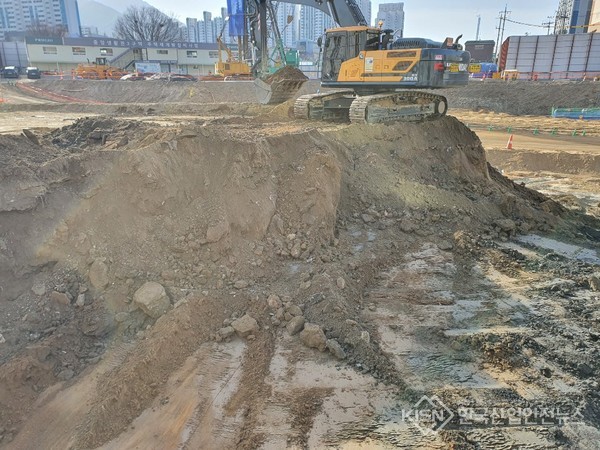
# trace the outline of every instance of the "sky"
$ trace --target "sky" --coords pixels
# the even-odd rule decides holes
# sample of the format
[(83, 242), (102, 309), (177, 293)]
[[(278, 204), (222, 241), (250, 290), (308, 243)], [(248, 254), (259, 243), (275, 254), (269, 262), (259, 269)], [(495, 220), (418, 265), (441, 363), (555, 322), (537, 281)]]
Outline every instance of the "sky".
[[(552, 21), (560, 0), (522, 0), (518, 1), (474, 0), (404, 0), (405, 18), (405, 37), (421, 37), (442, 40), (447, 36), (464, 35), (463, 41), (474, 40), (476, 35), (478, 16), (481, 16), (480, 39), (496, 40), (499, 12), (508, 6), (510, 20), (530, 24), (540, 25), (545, 22)], [(226, 6), (226, 0), (147, 0), (145, 1), (166, 13), (173, 13), (180, 21), (185, 22), (185, 17), (195, 17), (201, 19), (203, 10), (213, 12), (213, 17), (220, 16), (220, 8)], [(507, 22), (504, 36), (531, 34), (547, 34), (547, 29), (542, 27), (530, 27)], [(374, 20), (380, 3), (394, 3), (390, 1), (374, 0), (372, 4), (372, 16)]]

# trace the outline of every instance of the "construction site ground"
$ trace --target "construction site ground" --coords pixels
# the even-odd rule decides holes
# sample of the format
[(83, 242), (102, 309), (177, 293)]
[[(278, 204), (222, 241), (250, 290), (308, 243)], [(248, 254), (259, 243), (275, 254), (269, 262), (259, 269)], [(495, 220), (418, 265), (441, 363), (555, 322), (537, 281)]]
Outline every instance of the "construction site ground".
[[(291, 118), (292, 102), (270, 107), (258, 105), (250, 82), (125, 82), (40, 80), (0, 86), (0, 449), (304, 449), (599, 449), (600, 433), (600, 123), (549, 118), (550, 107), (600, 107), (600, 83), (477, 82), (445, 93), (451, 108), (448, 116), (434, 121), (372, 125), (312, 122)], [(316, 92), (319, 83), (309, 81), (300, 93)]]

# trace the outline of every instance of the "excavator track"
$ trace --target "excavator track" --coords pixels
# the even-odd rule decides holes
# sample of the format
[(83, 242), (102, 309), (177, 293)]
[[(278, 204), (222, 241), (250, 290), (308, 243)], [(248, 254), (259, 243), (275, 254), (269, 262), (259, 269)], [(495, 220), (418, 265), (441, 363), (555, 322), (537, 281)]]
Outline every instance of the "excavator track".
[(382, 123), (396, 121), (411, 122), (439, 118), (446, 114), (448, 107), (447, 99), (440, 95), (410, 90), (412, 91), (401, 91), (392, 93), (380, 94), (358, 97), (352, 102), (349, 113), (350, 122), (359, 124), (372, 123)]
[(354, 92), (349, 90), (333, 92), (303, 95), (297, 98), (294, 104), (294, 117), (298, 119), (320, 120), (331, 121), (348, 121), (349, 106), (354, 98)]

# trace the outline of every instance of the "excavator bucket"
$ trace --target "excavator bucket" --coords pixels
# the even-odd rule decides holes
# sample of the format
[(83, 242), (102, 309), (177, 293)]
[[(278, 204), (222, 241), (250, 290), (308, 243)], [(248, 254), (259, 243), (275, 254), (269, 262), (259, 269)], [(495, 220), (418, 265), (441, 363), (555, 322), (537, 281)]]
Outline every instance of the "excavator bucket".
[(288, 66), (286, 66), (264, 79), (258, 78), (254, 80), (255, 88), (258, 99), (261, 104), (280, 104), (294, 97), (308, 78), (298, 69)]

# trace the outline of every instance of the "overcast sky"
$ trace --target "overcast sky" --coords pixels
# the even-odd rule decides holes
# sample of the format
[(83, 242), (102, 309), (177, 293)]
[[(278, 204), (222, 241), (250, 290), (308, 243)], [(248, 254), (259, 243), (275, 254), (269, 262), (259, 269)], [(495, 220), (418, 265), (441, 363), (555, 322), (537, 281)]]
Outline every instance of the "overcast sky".
[[(447, 36), (456, 36), (464, 33), (464, 40), (472, 40), (476, 38), (477, 16), (481, 15), (481, 25), (480, 38), (496, 40), (499, 13), (507, 4), (510, 12), (509, 19), (520, 22), (538, 25), (550, 21), (549, 16), (553, 17), (560, 0), (523, 0), (511, 2), (492, 0), (405, 0), (404, 4), (405, 16), (405, 37), (417, 36), (441, 40)], [(215, 16), (220, 15), (220, 8), (226, 6), (226, 0), (145, 0), (165, 13), (173, 13), (184, 23), (186, 17), (201, 18), (203, 11), (210, 11)], [(505, 36), (529, 34), (547, 34), (547, 29), (539, 27), (530, 27), (507, 22)], [(374, 0), (372, 4), (372, 18), (376, 16), (379, 4), (392, 2)]]

